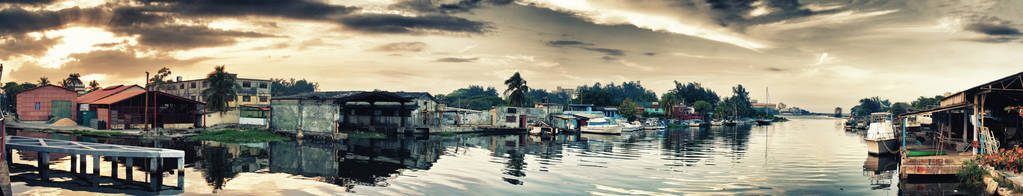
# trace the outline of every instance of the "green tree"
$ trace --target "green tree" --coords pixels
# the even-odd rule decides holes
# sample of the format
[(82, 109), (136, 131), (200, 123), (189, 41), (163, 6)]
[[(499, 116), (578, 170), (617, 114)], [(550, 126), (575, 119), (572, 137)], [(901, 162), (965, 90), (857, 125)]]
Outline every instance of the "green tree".
[(152, 76), (149, 80), (150, 85), (153, 87), (158, 87), (161, 85), (172, 81), (172, 80), (165, 79), (172, 73), (170, 69), (166, 67), (161, 67), (163, 68), (159, 69), (157, 73)]
[(522, 78), (518, 72), (517, 72), (503, 83), (508, 86), (508, 87), (504, 93), (506, 94), (508, 101), (509, 105), (516, 107), (525, 107), (528, 105), (526, 97), (526, 93), (528, 93), (529, 89), (527, 85), (527, 81)]
[(590, 89), (588, 90), (584, 90), (579, 92), (579, 99), (581, 103), (589, 104), (593, 104), (597, 106), (616, 106), (612, 95), (609, 91), (605, 90), (594, 90)]
[(5, 96), (5, 100), (3, 103), (3, 108), (6, 110), (16, 114), (16, 105), (17, 101), (15, 95), (25, 90), (37, 87), (39, 86), (37, 84), (25, 82), (26, 83), (19, 84), (15, 82), (6, 82), (2, 88), (4, 92)]
[(434, 97), (441, 103), (453, 107), (477, 110), (486, 110), (499, 105), (505, 104), (505, 101), (499, 97), (496, 89), (492, 87), (485, 87), (474, 85), (464, 88), (458, 89), (448, 94), (440, 94)]
[(277, 79), (271, 78), (271, 90), (273, 96), (281, 96), (294, 95), (303, 93), (314, 92), (318, 89), (319, 85), (315, 82), (311, 82), (305, 79), (297, 80), (293, 78), (287, 80), (283, 79)]
[(40, 79), (38, 81), (38, 85), (40, 86), (49, 85), (50, 83), (49, 79), (46, 77), (40, 77)]
[(914, 110), (926, 110), (938, 107), (940, 106), (940, 101), (945, 97), (941, 95), (938, 95), (931, 98), (921, 96), (918, 99), (911, 102), (911, 108)]
[(658, 101), (656, 95), (653, 91), (646, 89), (637, 81), (632, 81), (628, 82), (624, 82), (619, 85), (613, 83), (609, 83), (605, 85), (601, 85), (599, 82), (591, 86), (579, 86), (576, 91), (581, 93), (585, 91), (603, 91), (607, 92), (611, 99), (611, 103), (604, 106), (616, 106), (621, 104), (625, 98), (630, 98), (635, 102), (651, 102)]
[(691, 82), (684, 84), (674, 80), (675, 88), (670, 90), (667, 94), (673, 94), (684, 103), (687, 105), (692, 106), (694, 105), (696, 101), (703, 101), (707, 102), (712, 105), (716, 104), (720, 99), (718, 95), (713, 91), (709, 89), (704, 88), (700, 83), (695, 82)]
[(627, 99), (623, 100), (622, 104), (618, 106), (618, 111), (620, 115), (626, 118), (630, 121), (637, 119), (639, 114), (638, 105), (634, 103), (631, 99), (632, 98), (625, 98)]
[(910, 110), (911, 106), (910, 104), (903, 102), (898, 102), (893, 104), (892, 104), (890, 108), (889, 107), (889, 112), (893, 114), (893, 116), (897, 116), (906, 113)]
[(731, 108), (731, 107), (727, 98), (717, 103), (719, 104), (717, 104), (714, 108), (714, 112), (718, 119), (725, 119), (730, 118), (733, 116), (728, 112), (731, 111), (727, 108)]
[(206, 79), (204, 81), (210, 84), (209, 88), (202, 91), (202, 95), (207, 102), (207, 108), (211, 111), (227, 111), (229, 102), (233, 100), (236, 96), (236, 92), (235, 90), (237, 85), (235, 76), (225, 71), (225, 66), (221, 65), (222, 66), (216, 66), (214, 71), (208, 74)]
[(703, 119), (708, 119), (710, 116), (711, 112), (714, 112), (714, 106), (710, 103), (706, 101), (702, 100), (701, 100), (694, 102), (693, 106), (696, 112), (697, 112), (701, 115)]
[(850, 112), (855, 116), (863, 117), (868, 116), (872, 113), (889, 111), (890, 104), (889, 100), (878, 98), (880, 97), (876, 97), (864, 98), (859, 101), (859, 105), (853, 107)]
[(71, 73), (73, 74), (69, 74), (69, 76), (61, 82), (61, 86), (65, 88), (74, 90), (75, 86), (79, 85), (84, 84), (80, 79), (80, 74), (78, 73)]
[(669, 93), (662, 94), (661, 98), (659, 102), (660, 107), (664, 108), (666, 117), (667, 116), (671, 116), (673, 115), (674, 107), (681, 103), (681, 99), (674, 93), (669, 92)]
[(754, 111), (752, 108), (752, 104), (749, 97), (749, 92), (740, 84), (733, 88), (733, 95), (730, 99), (734, 114), (741, 117), (750, 117), (754, 115)]
[(89, 86), (88, 91), (90, 92), (95, 91), (101, 89), (100, 85), (96, 80), (92, 80), (89, 84)]

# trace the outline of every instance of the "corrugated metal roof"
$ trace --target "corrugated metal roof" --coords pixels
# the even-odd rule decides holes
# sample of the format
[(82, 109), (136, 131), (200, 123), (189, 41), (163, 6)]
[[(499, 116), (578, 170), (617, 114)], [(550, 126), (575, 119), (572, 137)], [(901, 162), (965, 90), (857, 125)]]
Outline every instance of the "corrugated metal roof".
[(28, 89), (20, 92), (18, 94), (24, 93), (32, 91), (46, 87), (53, 87), (72, 92), (76, 92), (77, 93), (76, 91), (61, 87), (62, 86), (51, 85), (53, 84), (49, 84), (41, 86), (40, 86), (33, 88)]
[(312, 92), (293, 95), (285, 96), (281, 96), (273, 97), (273, 99), (345, 99), (357, 95), (365, 93), (380, 93), (393, 94), (401, 97), (407, 99), (416, 99), (425, 97), (429, 99), (434, 100), (433, 96), (426, 92), (399, 92), (377, 91), (327, 91), (323, 92)]
[(145, 91), (134, 91), (132, 92), (128, 92), (118, 93), (95, 101), (89, 104), (107, 105), (119, 102), (132, 97), (145, 93)]
[(76, 98), (76, 102), (80, 103), (91, 104), (96, 101), (118, 93), (131, 88), (136, 87), (142, 90), (142, 87), (135, 85), (115, 85), (85, 94)]

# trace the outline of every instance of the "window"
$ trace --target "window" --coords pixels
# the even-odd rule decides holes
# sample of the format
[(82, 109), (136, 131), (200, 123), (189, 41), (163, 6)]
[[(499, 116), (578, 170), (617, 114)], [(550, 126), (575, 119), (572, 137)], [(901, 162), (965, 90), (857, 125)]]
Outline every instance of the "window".
[(250, 102), (251, 101), (251, 97), (246, 95), (247, 96), (242, 96), (242, 101), (246, 102)]
[(268, 84), (266, 83), (260, 83), (259, 86), (259, 88), (268, 88)]
[(202, 84), (202, 88), (207, 88), (208, 86), (208, 82), (205, 82), (205, 80)]
[(181, 89), (185, 89), (185, 85), (184, 84), (180, 84), (179, 88)]
[(249, 82), (243, 82), (242, 85), (242, 87), (247, 88), (251, 87), (251, 83)]
[(516, 120), (515, 116), (506, 116), (506, 122), (512, 123), (510, 122), (515, 122)]
[(40, 110), (41, 108), (41, 104), (40, 102), (36, 102), (35, 105), (35, 110)]
[(511, 107), (507, 108), (506, 114), (507, 113), (512, 114), (517, 113), (517, 109), (516, 108), (512, 108)]
[(266, 102), (268, 101), (268, 97), (266, 96), (259, 96), (259, 102)]
[(192, 82), (191, 84), (190, 82), (190, 88), (196, 88), (197, 87), (196, 82)]

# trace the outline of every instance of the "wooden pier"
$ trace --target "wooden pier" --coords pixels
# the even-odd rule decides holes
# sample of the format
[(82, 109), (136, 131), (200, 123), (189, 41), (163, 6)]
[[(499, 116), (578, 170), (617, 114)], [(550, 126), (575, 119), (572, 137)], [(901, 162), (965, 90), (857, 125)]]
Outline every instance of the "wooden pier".
[[(164, 159), (177, 159), (177, 174), (178, 180), (176, 189), (184, 189), (184, 151), (168, 149), (132, 146), (48, 139), (14, 136), (6, 136), (5, 155), (11, 155), (12, 149), (38, 152), (37, 170), (41, 181), (49, 181), (49, 158), (50, 153), (70, 154), (71, 173), (89, 182), (93, 187), (98, 187), (101, 176), (101, 157), (107, 157), (111, 165), (110, 177), (118, 182), (118, 160), (124, 160), (124, 182), (131, 184), (137, 183), (133, 180), (133, 167), (136, 161), (142, 162), (148, 160), (149, 181), (148, 188), (152, 191), (160, 191), (162, 187), (162, 176), (161, 165)], [(86, 155), (91, 156), (93, 165), (92, 175), (87, 174), (86, 167), (89, 161), (86, 159)], [(12, 156), (5, 156), (9, 164)]]

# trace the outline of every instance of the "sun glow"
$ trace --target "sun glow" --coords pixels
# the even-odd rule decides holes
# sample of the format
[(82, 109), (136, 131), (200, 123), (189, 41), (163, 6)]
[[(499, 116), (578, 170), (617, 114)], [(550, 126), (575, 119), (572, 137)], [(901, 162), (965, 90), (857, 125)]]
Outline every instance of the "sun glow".
[(39, 64), (47, 68), (57, 68), (66, 63), (75, 60), (67, 56), (76, 53), (85, 53), (100, 49), (96, 44), (122, 42), (128, 41), (130, 45), (135, 39), (126, 37), (119, 37), (101, 28), (89, 27), (70, 27), (64, 29), (47, 31), (42, 34), (47, 37), (60, 38), (60, 42), (47, 51), (45, 56), (39, 59)]

